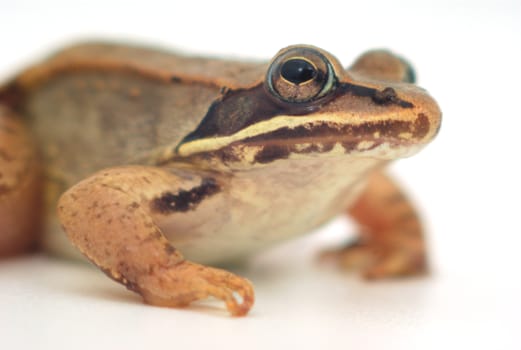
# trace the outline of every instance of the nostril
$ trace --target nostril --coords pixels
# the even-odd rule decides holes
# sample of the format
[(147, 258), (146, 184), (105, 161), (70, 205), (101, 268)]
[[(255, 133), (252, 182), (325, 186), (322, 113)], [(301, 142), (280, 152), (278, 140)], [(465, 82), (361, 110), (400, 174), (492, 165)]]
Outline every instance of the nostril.
[(398, 97), (396, 92), (394, 88), (390, 87), (387, 87), (380, 91), (376, 89), (372, 96), (372, 100), (379, 105), (396, 104), (404, 108), (412, 108), (413, 104), (407, 101), (402, 100)]

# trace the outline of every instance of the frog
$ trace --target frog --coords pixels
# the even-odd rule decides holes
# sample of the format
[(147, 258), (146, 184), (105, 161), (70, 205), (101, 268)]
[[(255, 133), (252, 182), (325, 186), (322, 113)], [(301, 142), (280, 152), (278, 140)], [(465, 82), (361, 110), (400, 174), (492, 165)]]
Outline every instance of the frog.
[(282, 49), (268, 62), (192, 56), (135, 44), (103, 42), (85, 42), (65, 48), (8, 80), (0, 89), (0, 256), (9, 256), (39, 247), (65, 257), (83, 256), (113, 280), (141, 296), (145, 303), (157, 306), (180, 308), (210, 297), (221, 301), (232, 316), (246, 316), (255, 302), (252, 282), (223, 268), (226, 264), (245, 259), (274, 245), (305, 234), (339, 216), (350, 216), (361, 230), (358, 237), (346, 245), (324, 252), (321, 256), (338, 263), (343, 269), (354, 269), (369, 280), (426, 274), (429, 267), (422, 223), (411, 201), (384, 170), (391, 161), (414, 155), (435, 138), (441, 126), (441, 109), (428, 92), (415, 84), (415, 71), (405, 58), (383, 49), (364, 52), (347, 69), (329, 52), (311, 45), (293, 45)]

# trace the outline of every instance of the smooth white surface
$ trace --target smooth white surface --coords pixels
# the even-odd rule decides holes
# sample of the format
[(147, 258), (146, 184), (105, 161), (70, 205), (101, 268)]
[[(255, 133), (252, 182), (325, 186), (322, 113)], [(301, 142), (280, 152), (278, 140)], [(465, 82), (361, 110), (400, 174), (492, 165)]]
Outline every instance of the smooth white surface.
[(519, 150), (520, 110), (521, 14), (520, 1), (438, 1), (430, 3), (416, 1), (328, 2), (217, 1), (209, 3), (148, 1), (132, 5), (128, 2), (86, 1), (0, 1), (0, 76), (4, 78), (53, 48), (81, 37), (122, 38), (179, 48), (191, 52), (268, 58), (285, 45), (302, 42), (318, 45), (334, 53), (346, 65), (364, 50), (375, 47), (388, 47), (412, 60), (420, 81), (438, 101), (445, 115), (439, 138), (417, 156), (400, 162), (392, 169), (419, 205), (428, 224), (434, 272), (430, 278), (367, 284), (352, 275), (340, 273), (332, 267), (317, 265), (313, 258), (320, 247), (341, 241), (347, 230), (339, 221), (312, 236), (278, 247), (257, 258), (238, 272), (255, 282), (257, 303), (249, 317), (240, 319), (229, 318), (218, 303), (205, 303), (183, 311), (142, 306), (138, 297), (118, 286), (93, 269), (39, 256), (0, 262), (0, 348), (5, 349), (128, 349), (190, 348), (265, 349), (271, 348), (422, 349), (459, 348), (486, 349), (521, 349), (521, 268), (519, 211), (520, 189)]

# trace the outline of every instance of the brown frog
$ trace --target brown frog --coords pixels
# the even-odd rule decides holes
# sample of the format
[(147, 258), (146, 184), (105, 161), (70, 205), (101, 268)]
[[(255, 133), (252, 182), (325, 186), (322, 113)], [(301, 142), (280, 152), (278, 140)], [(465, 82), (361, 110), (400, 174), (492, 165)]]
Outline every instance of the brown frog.
[[(182, 56), (141, 47), (92, 43), (69, 48), (15, 77), (0, 89), (0, 255), (19, 253), (41, 241), (45, 248), (61, 255), (73, 255), (64, 237), (111, 278), (140, 294), (150, 304), (177, 307), (211, 296), (222, 299), (233, 316), (248, 313), (255, 299), (250, 281), (212, 266), (239, 259), (276, 243), (300, 235), (346, 212), (364, 229), (357, 242), (326, 254), (349, 266), (357, 265), (369, 279), (423, 273), (426, 269), (426, 255), (421, 226), (415, 210), (396, 185), (381, 169), (393, 159), (412, 155), (433, 139), (440, 127), (441, 113), (435, 101), (422, 89), (414, 85), (414, 73), (406, 61), (384, 50), (365, 53), (346, 71), (333, 55), (313, 46), (297, 45), (282, 49), (268, 64)], [(43, 231), (43, 240), (36, 234)]]

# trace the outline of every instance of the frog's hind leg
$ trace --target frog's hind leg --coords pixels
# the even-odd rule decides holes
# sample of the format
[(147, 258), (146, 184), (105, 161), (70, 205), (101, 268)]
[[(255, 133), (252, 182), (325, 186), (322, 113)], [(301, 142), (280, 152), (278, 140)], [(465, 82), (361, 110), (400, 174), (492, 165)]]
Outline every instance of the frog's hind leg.
[(19, 116), (9, 108), (0, 104), (0, 257), (10, 256), (30, 250), (37, 245), (40, 224), (41, 202), (41, 187), (39, 167), (36, 153), (27, 130)]
[(370, 177), (367, 187), (355, 204), (350, 208), (349, 213), (360, 226), (362, 233), (356, 241), (341, 249), (325, 252), (322, 257), (336, 259), (343, 268), (361, 268), (365, 277), (371, 279), (420, 274), (427, 272), (426, 253), (422, 227), (418, 216), (413, 207), (395, 183), (379, 171)]
[(253, 289), (250, 282), (229, 272), (201, 265), (185, 260), (182, 254), (165, 237), (160, 224), (165, 212), (172, 213), (169, 230), (174, 230), (172, 223), (185, 212), (192, 209), (208, 198), (219, 194), (219, 184), (213, 180), (191, 173), (183, 173), (152, 167), (130, 166), (105, 170), (81, 182), (66, 192), (61, 198), (58, 205), (59, 218), (70, 240), (91, 261), (110, 277), (143, 297), (146, 303), (162, 306), (181, 307), (197, 300), (213, 297), (223, 300), (232, 315), (246, 315), (254, 301)]

